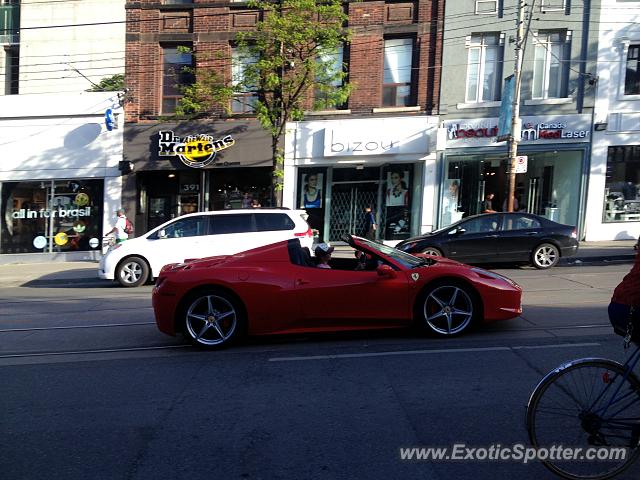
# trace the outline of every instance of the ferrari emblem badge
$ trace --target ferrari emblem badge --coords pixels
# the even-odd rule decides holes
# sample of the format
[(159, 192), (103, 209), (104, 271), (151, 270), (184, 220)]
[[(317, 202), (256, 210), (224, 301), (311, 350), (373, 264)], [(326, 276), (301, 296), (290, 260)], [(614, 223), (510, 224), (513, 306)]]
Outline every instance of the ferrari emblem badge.
[(413, 273), (412, 272), (411, 277), (414, 281), (417, 281), (419, 279), (420, 275), (417, 273)]

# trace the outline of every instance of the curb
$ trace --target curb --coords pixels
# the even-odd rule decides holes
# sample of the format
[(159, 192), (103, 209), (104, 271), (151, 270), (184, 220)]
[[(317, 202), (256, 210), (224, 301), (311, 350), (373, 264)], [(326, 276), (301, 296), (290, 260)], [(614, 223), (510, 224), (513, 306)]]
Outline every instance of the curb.
[[(13, 281), (4, 282), (0, 281), (0, 288), (9, 286), (34, 287), (60, 286), (71, 285), (86, 285), (107, 287), (115, 285), (114, 281), (100, 279), (96, 276), (87, 277), (65, 278), (62, 277), (54, 278), (25, 280), (16, 279)], [(588, 266), (600, 263), (610, 264), (615, 263), (631, 263), (635, 260), (635, 255), (617, 255), (584, 257), (566, 257), (562, 258), (557, 266), (572, 266), (576, 267), (583, 266)]]

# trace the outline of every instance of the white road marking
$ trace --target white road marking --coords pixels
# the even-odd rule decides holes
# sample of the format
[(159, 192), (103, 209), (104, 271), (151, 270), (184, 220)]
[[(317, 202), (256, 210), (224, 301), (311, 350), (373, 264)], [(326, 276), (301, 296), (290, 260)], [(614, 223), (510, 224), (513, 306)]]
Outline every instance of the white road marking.
[(542, 345), (532, 346), (494, 347), (462, 348), (450, 349), (414, 350), (362, 353), (323, 355), (288, 357), (277, 357), (269, 358), (268, 362), (301, 361), (318, 360), (352, 358), (358, 358), (409, 355), (435, 354), (450, 353), (491, 352), (508, 351), (528, 349), (542, 349), (601, 346), (601, 343), (567, 343), (565, 344)]

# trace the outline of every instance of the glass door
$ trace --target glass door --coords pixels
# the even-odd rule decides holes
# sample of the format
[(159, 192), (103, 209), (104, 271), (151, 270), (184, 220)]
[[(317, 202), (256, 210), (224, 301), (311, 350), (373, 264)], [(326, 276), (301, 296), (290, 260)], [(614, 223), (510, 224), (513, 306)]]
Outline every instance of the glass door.
[[(348, 234), (363, 235), (364, 211), (365, 207), (371, 206), (374, 212), (378, 212), (379, 181), (366, 181), (354, 183), (350, 182), (340, 183), (334, 183), (332, 187), (331, 200), (331, 208), (329, 241), (341, 241), (343, 235)], [(379, 218), (377, 223), (380, 224)], [(380, 230), (376, 233), (379, 234)]]

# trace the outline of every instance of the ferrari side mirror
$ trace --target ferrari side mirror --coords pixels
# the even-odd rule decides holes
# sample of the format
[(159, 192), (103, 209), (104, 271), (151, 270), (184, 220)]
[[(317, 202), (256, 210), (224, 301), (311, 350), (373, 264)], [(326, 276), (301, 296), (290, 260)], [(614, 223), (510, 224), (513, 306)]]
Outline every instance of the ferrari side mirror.
[(163, 229), (158, 232), (158, 238), (161, 239), (167, 238), (166, 231)]
[(396, 275), (397, 277), (395, 270), (390, 266), (384, 264), (377, 267), (377, 273), (379, 277), (386, 278), (396, 278)]

